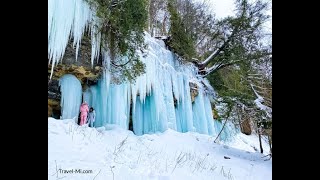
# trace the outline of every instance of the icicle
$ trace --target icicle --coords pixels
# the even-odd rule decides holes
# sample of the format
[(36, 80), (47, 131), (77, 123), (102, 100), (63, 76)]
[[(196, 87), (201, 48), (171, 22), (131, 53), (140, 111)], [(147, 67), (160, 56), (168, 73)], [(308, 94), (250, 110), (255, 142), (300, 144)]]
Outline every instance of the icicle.
[(49, 64), (51, 63), (53, 67), (52, 68), (50, 78), (51, 79), (54, 66), (59, 63), (63, 57), (66, 48), (69, 40), (73, 37), (73, 46), (76, 46), (76, 61), (77, 58), (81, 40), (85, 31), (90, 23), (92, 43), (92, 57), (91, 61), (93, 66), (93, 59), (98, 57), (100, 49), (100, 43), (101, 37), (100, 33), (97, 33), (97, 26), (99, 26), (99, 19), (95, 15), (95, 11), (93, 7), (91, 9), (86, 1), (82, 0), (48, 0), (48, 54)]
[(91, 26), (91, 58), (91, 63), (93, 67), (95, 57), (98, 61), (99, 58), (100, 48), (101, 34), (99, 30), (100, 24), (100, 22), (98, 18), (94, 16), (93, 15), (93, 20)]

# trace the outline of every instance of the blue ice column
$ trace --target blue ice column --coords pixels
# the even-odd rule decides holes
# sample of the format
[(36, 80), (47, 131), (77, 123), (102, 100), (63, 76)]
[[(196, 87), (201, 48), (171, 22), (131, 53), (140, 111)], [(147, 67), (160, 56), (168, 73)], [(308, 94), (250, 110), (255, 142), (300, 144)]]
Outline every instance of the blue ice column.
[(76, 121), (79, 114), (80, 107), (82, 99), (82, 89), (80, 81), (73, 75), (69, 74), (66, 74), (59, 79), (59, 84), (61, 92), (61, 109), (62, 119), (67, 119), (76, 118)]

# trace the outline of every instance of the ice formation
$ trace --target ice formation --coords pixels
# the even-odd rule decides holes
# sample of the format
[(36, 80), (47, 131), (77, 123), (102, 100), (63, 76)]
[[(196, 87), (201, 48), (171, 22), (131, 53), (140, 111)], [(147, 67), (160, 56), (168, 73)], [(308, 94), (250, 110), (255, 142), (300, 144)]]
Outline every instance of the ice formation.
[(76, 55), (78, 52), (81, 40), (86, 30), (91, 33), (92, 48), (91, 59), (92, 62), (98, 56), (100, 49), (100, 39), (101, 35), (96, 28), (99, 26), (99, 19), (95, 15), (95, 11), (93, 7), (90, 8), (87, 2), (83, 0), (48, 0), (48, 57), (49, 61), (52, 65), (51, 74), (50, 79), (52, 76), (52, 72), (54, 67), (62, 58), (64, 54), (68, 41), (72, 38), (73, 40), (73, 44), (76, 48)]
[(61, 111), (62, 117), (60, 118), (65, 119), (77, 118), (76, 119), (76, 121), (79, 114), (79, 110), (82, 100), (82, 89), (80, 81), (73, 75), (69, 74), (66, 74), (59, 79), (59, 83), (61, 94), (61, 105), (62, 113)]
[[(103, 76), (96, 85), (92, 86), (84, 92), (83, 97), (90, 105), (96, 109), (97, 116), (95, 126), (103, 126), (107, 124), (117, 124), (124, 128), (128, 129), (131, 116), (135, 134), (140, 135), (150, 133), (163, 132), (169, 128), (181, 132), (186, 132), (193, 131), (214, 136), (218, 134), (222, 127), (221, 122), (213, 120), (212, 111), (209, 97), (202, 82), (204, 80), (197, 76), (196, 68), (191, 64), (182, 64), (171, 51), (167, 50), (163, 41), (154, 39), (147, 32), (144, 39), (148, 45), (148, 51), (147, 56), (140, 55), (141, 60), (146, 64), (146, 73), (137, 78), (135, 84), (124, 83), (119, 85), (110, 83), (111, 75), (106, 68)], [(191, 98), (189, 82), (197, 83), (198, 90), (198, 94), (192, 104)], [(226, 126), (224, 132), (221, 133), (221, 139), (227, 139), (232, 130), (230, 126)]]
[[(213, 89), (206, 80), (197, 76), (197, 69), (191, 64), (181, 63), (171, 51), (167, 50), (163, 41), (153, 38), (147, 33), (145, 33), (145, 41), (148, 46), (146, 55), (139, 54), (141, 61), (145, 63), (146, 67), (146, 73), (138, 77), (134, 84), (125, 83), (121, 84), (112, 84), (111, 80), (112, 76), (109, 71), (110, 59), (107, 52), (101, 52), (106, 65), (103, 75), (96, 85), (91, 86), (83, 92), (83, 100), (87, 101), (90, 107), (94, 107), (96, 111), (95, 127), (103, 126), (107, 124), (117, 124), (124, 128), (128, 129), (131, 119), (135, 134), (140, 135), (148, 133), (163, 132), (169, 128), (181, 132), (187, 132), (192, 131), (212, 135), (217, 135), (222, 127), (221, 122), (213, 120), (209, 96), (205, 91), (204, 84), (212, 91)], [(92, 48), (92, 61), (100, 54), (100, 35), (96, 33), (95, 25), (99, 25), (99, 21), (94, 15), (94, 9), (89, 7), (83, 0), (49, 0), (48, 29), (48, 50), (49, 60), (53, 65), (57, 63), (63, 55), (68, 40), (72, 37), (77, 50), (81, 39), (87, 27), (91, 28)], [(61, 79), (62, 97), (62, 109), (63, 113), (62, 118), (70, 118), (77, 115), (81, 99), (81, 84), (70, 75), (66, 75)], [(198, 93), (193, 103), (191, 100), (190, 87), (189, 82), (197, 83)], [(226, 140), (230, 128), (226, 128), (221, 138)]]

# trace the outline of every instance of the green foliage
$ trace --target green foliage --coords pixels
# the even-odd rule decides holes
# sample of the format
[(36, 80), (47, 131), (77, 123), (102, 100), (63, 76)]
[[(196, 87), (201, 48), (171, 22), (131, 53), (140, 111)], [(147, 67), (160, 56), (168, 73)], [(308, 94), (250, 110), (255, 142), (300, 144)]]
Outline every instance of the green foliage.
[(144, 73), (145, 73), (145, 64), (141, 62), (143, 61), (137, 60), (139, 61), (133, 61), (132, 64), (133, 64), (131, 68), (128, 68), (122, 69), (122, 73), (120, 77), (119, 82), (120, 83), (124, 81), (135, 82), (136, 77), (141, 74)]
[(188, 32), (186, 27), (183, 22), (182, 19), (177, 10), (176, 4), (175, 0), (169, 0), (168, 3), (168, 10), (170, 14), (170, 28), (169, 33), (171, 38), (170, 39), (168, 43), (171, 48), (180, 56), (187, 60), (189, 60), (196, 55), (196, 53), (194, 45), (194, 41), (191, 36), (190, 32)]
[(216, 73), (211, 74), (207, 77), (211, 84), (215, 89), (221, 97), (234, 97), (238, 100), (249, 103), (250, 102), (256, 98), (248, 82), (244, 80), (244, 71), (243, 71), (239, 68), (233, 68), (229, 67), (231, 68), (226, 68), (222, 69)]
[(272, 121), (268, 121), (264, 120), (262, 121), (257, 123), (257, 126), (260, 127), (264, 128), (265, 129), (272, 129)]
[[(115, 0), (87, 0), (91, 6), (95, 8), (97, 17), (99, 17), (101, 21), (101, 26), (98, 27), (102, 37), (101, 46), (110, 52), (112, 64), (115, 71), (121, 71), (121, 81), (134, 81), (135, 78), (145, 72), (143, 63), (139, 59), (136, 53), (137, 50), (144, 48), (144, 28), (146, 27), (147, 17), (147, 0), (127, 0), (123, 1)], [(128, 62), (123, 62), (124, 56), (128, 57)]]
[[(249, 78), (249, 74), (265, 74), (263, 73), (259, 73), (262, 63), (266, 63), (270, 60), (271, 48), (266, 46), (262, 46), (261, 41), (264, 35), (261, 31), (262, 25), (268, 17), (264, 14), (267, 4), (260, 1), (251, 4), (246, 0), (238, 0), (236, 4), (237, 8), (237, 13), (235, 17), (228, 17), (217, 22), (216, 27), (216, 31), (222, 35), (217, 38), (214, 37), (215, 47), (221, 47), (225, 42), (229, 42), (217, 57), (214, 58), (208, 65), (208, 67), (221, 64), (229, 64), (229, 65), (217, 70), (206, 76), (212, 86), (213, 86), (225, 103), (232, 105), (243, 104), (249, 107), (255, 107), (254, 101), (257, 97), (254, 93), (250, 84), (261, 85), (256, 82), (254, 82)], [(254, 113), (258, 120), (266, 116), (263, 114)], [(212, 52), (204, 53), (203, 59), (209, 56)], [(264, 97), (266, 97), (261, 90), (259, 93)]]

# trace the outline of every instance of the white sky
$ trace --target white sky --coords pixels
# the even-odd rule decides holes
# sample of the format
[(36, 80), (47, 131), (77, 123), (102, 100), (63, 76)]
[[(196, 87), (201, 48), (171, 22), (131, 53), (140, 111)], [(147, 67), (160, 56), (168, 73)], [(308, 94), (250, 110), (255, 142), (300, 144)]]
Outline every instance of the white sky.
[[(229, 16), (233, 16), (234, 14), (234, 8), (235, 10), (234, 1), (236, 0), (203, 0), (207, 2), (208, 2), (209, 5), (211, 5), (212, 10), (215, 14), (218, 19), (223, 18)], [(269, 9), (267, 12), (267, 14), (271, 16), (269, 20), (264, 24), (265, 29), (264, 29), (266, 33), (272, 33), (272, 1), (270, 0), (265, 0), (266, 2), (269, 1), (270, 5)], [(198, 1), (204, 1), (202, 0), (195, 0)]]
[(233, 11), (235, 7), (234, 4), (234, 0), (207, 0), (208, 4), (210, 4), (213, 11), (216, 15), (216, 17), (220, 19), (221, 18), (234, 15), (234, 13)]
[[(236, 0), (194, 0), (202, 2), (205, 1), (210, 5), (212, 10), (215, 14), (218, 19), (223, 18), (229, 16), (233, 16), (234, 14), (234, 8), (235, 10), (234, 1)], [(272, 4), (271, 0), (265, 0), (266, 2), (269, 1), (270, 3), (270, 7), (268, 11), (267, 10), (267, 14), (271, 16), (270, 20), (265, 24), (266, 28), (267, 31), (271, 32), (272, 30)]]

